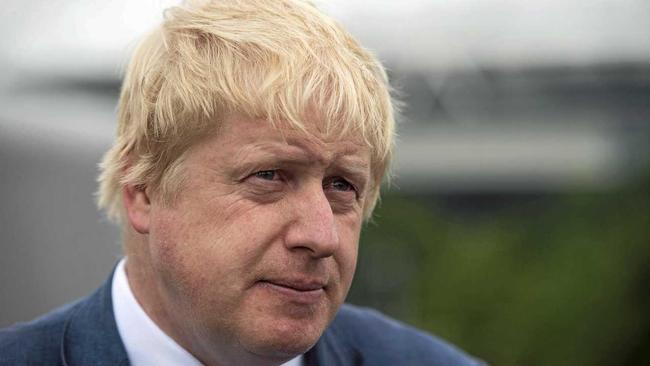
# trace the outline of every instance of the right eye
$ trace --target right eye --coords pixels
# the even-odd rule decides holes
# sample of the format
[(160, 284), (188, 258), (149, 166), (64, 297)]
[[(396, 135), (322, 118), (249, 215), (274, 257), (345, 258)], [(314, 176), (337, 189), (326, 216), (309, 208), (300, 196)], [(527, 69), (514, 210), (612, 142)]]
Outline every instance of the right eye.
[(275, 170), (265, 170), (263, 171), (259, 171), (253, 174), (255, 177), (266, 180), (276, 180), (278, 177), (278, 172)]

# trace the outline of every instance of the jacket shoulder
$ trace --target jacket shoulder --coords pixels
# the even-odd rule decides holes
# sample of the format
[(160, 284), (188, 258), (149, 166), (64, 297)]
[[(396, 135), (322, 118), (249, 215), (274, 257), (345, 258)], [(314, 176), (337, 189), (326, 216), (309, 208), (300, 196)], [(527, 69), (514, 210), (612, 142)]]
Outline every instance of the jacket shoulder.
[(330, 328), (334, 338), (339, 342), (346, 343), (343, 347), (348, 349), (352, 348), (363, 359), (365, 364), (380, 365), (400, 364), (477, 366), (485, 364), (468, 355), (454, 346), (432, 335), (390, 318), (375, 310), (345, 304), (341, 308)]
[(29, 322), (18, 323), (0, 330), (0, 366), (11, 365), (59, 365), (63, 333), (67, 321), (76, 309), (79, 301), (66, 305)]

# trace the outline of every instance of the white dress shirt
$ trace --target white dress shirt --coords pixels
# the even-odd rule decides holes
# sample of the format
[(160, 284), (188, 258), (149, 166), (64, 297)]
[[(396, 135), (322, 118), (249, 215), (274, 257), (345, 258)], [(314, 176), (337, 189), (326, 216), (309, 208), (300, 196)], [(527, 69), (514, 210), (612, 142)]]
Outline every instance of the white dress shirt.
[[(112, 282), (112, 298), (113, 308), (118, 330), (125, 347), (131, 366), (148, 366), (152, 365), (163, 366), (202, 366), (201, 362), (161, 330), (145, 312), (135, 298), (128, 283), (125, 267), (126, 258), (123, 258), (118, 264)], [(303, 366), (303, 356), (300, 355), (280, 366)]]

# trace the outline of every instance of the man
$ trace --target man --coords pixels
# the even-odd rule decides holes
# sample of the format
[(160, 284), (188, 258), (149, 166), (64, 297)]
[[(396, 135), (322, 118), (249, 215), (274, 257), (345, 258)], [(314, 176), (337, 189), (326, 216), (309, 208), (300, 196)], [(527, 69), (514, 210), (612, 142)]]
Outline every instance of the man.
[(249, 1), (193, 1), (168, 10), (164, 23), (141, 42), (128, 67), (120, 97), (117, 139), (101, 164), (99, 205), (122, 225), (125, 255), (106, 284), (92, 295), (29, 323), (16, 325), (0, 333), (1, 365), (366, 365), (424, 364), (441, 365), (477, 365), (476, 361), (443, 342), (370, 310), (342, 305), (353, 278), (361, 225), (372, 214), (391, 155), (394, 131), (393, 109), (385, 72), (379, 63), (339, 26), (308, 3), (299, 0)]

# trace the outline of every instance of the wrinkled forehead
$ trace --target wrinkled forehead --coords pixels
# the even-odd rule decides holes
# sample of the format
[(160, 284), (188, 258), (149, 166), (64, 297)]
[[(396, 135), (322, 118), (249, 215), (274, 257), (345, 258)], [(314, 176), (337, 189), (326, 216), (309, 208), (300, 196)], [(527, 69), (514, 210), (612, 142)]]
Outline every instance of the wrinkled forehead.
[(302, 119), (299, 125), (286, 120), (274, 121), (267, 118), (260, 118), (250, 117), (240, 113), (234, 113), (225, 117), (216, 133), (231, 136), (230, 144), (253, 147), (262, 145), (275, 146), (289, 146), (299, 148), (314, 156), (328, 157), (343, 156), (355, 156), (370, 161), (372, 149), (360, 130), (351, 130), (343, 131), (339, 129), (328, 129), (326, 123), (314, 113), (310, 113), (311, 118)]
[(267, 145), (272, 151), (275, 146), (280, 154), (285, 156), (295, 154), (316, 165), (322, 165), (326, 166), (336, 163), (348, 166), (353, 166), (369, 174), (371, 170), (371, 161), (370, 150), (363, 140), (353, 136), (342, 136), (336, 139), (332, 134), (328, 135), (321, 133), (312, 133), (304, 131), (298, 131), (291, 129), (286, 131), (279, 131), (279, 137), (274, 147), (272, 144)]
[(371, 144), (365, 136), (361, 128), (350, 123), (346, 124), (334, 123), (321, 114), (311, 110), (304, 114), (303, 118), (298, 124), (289, 120), (282, 120), (277, 122), (271, 121), (263, 121), (272, 125), (275, 130), (289, 143), (299, 143), (323, 145), (338, 143), (344, 144), (350, 148), (359, 150), (363, 149), (367, 150), (371, 150)]

